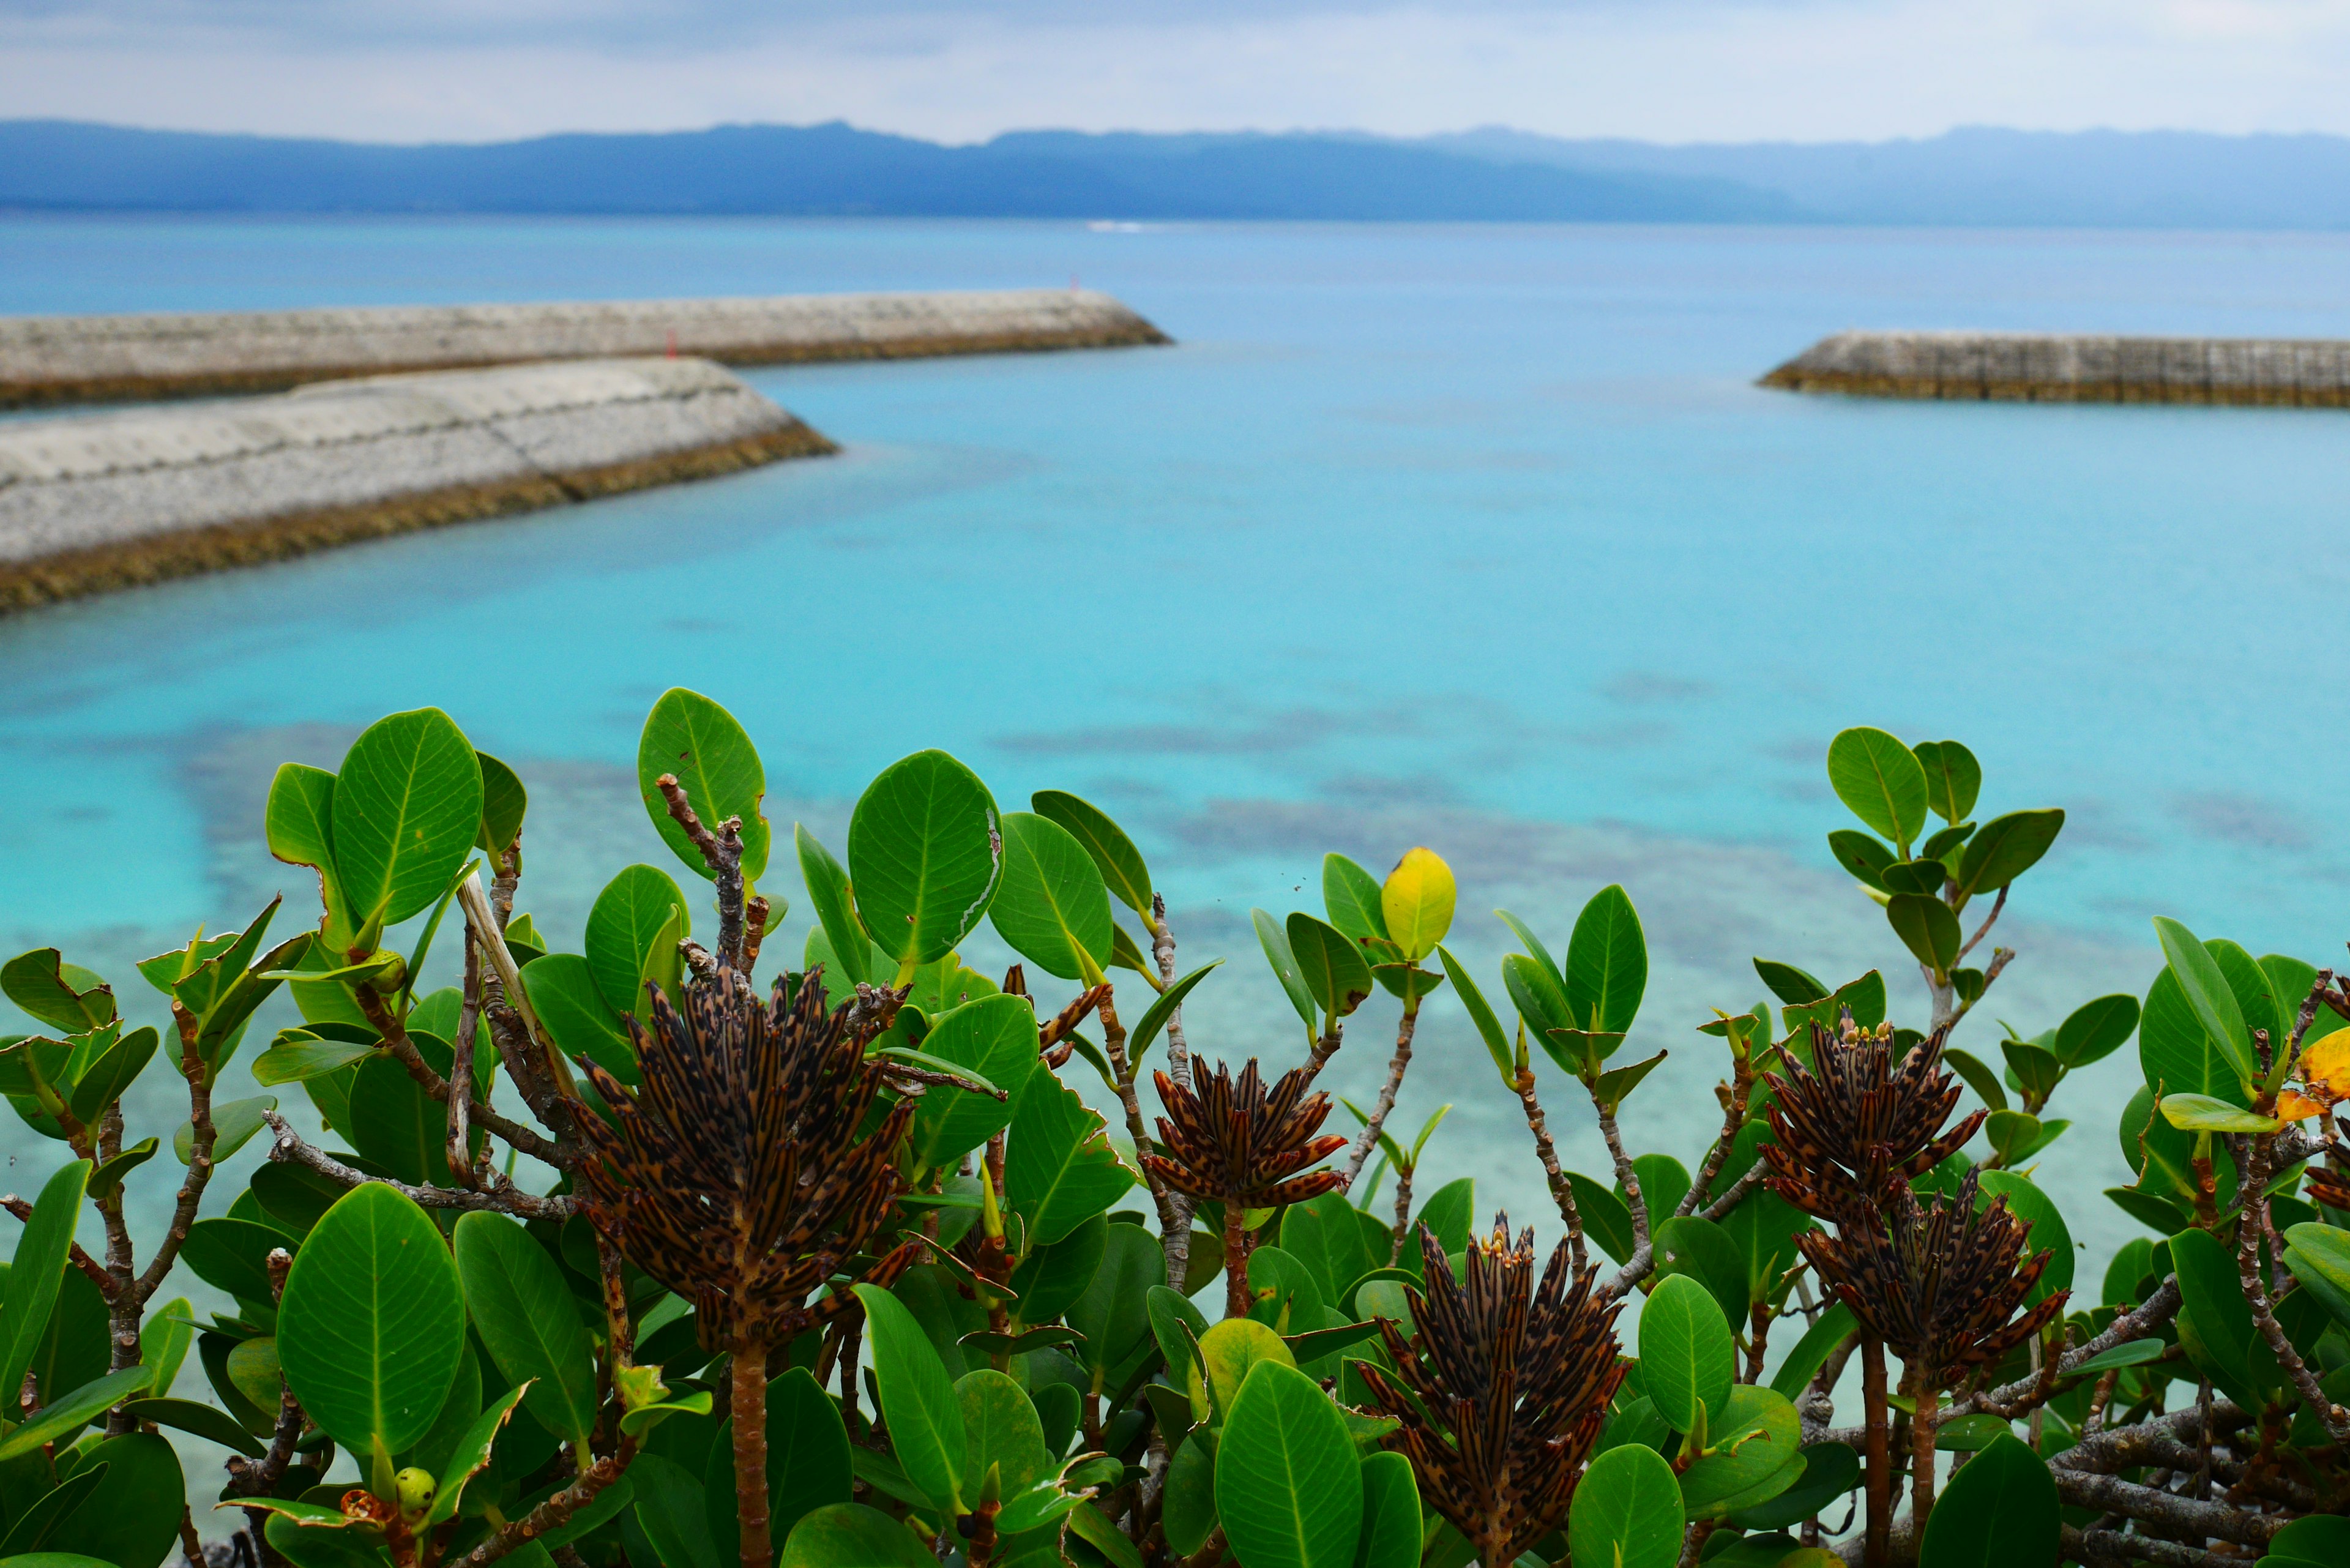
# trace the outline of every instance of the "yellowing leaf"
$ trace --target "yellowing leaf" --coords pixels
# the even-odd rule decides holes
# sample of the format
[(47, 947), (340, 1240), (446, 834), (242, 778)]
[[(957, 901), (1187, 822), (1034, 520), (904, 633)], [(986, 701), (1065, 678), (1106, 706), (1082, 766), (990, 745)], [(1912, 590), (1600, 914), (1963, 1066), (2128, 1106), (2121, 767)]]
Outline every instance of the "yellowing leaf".
[(1406, 960), (1416, 962), (1431, 952), (1449, 931), (1454, 915), (1457, 889), (1454, 875), (1444, 860), (1426, 847), (1416, 846), (1405, 852), (1381, 888), (1380, 904), (1389, 937), (1402, 949)]

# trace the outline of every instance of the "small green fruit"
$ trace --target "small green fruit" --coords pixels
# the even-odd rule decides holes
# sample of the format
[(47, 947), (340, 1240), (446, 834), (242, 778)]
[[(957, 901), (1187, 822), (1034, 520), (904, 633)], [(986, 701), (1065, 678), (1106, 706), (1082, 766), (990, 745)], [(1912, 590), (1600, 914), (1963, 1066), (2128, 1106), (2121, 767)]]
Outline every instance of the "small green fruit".
[(412, 1522), (429, 1511), (437, 1492), (437, 1481), (431, 1473), (418, 1467), (408, 1467), (398, 1471), (394, 1479), (396, 1493), (402, 1518)]

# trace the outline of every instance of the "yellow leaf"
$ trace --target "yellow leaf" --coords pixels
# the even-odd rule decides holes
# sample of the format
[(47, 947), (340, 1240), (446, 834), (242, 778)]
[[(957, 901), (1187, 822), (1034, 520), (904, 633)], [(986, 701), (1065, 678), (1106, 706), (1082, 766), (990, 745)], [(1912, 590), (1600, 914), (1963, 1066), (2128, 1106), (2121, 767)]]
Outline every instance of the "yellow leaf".
[(1406, 959), (1413, 963), (1427, 956), (1447, 934), (1454, 915), (1457, 889), (1453, 874), (1445, 861), (1428, 848), (1416, 846), (1404, 854), (1381, 888), (1381, 908), (1389, 936), (1402, 950)]

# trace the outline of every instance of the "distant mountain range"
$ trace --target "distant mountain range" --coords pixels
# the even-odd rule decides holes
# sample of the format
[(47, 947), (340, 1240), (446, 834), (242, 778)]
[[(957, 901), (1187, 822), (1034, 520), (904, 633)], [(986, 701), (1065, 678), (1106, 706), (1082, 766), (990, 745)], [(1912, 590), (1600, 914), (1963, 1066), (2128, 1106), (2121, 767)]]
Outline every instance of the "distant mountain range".
[(1624, 140), (1565, 140), (1495, 128), (1404, 141), (1348, 133), (1184, 134), (1018, 132), (975, 146), (949, 146), (846, 126), (726, 126), (693, 132), (559, 135), (504, 143), (399, 145), (137, 130), (57, 120), (0, 120), (0, 208), (83, 210), (697, 213), (1072, 218), (1782, 223), (2256, 229), (2350, 229), (2350, 138), (2157, 132), (2039, 133), (1973, 129), (1891, 142), (1664, 145)]

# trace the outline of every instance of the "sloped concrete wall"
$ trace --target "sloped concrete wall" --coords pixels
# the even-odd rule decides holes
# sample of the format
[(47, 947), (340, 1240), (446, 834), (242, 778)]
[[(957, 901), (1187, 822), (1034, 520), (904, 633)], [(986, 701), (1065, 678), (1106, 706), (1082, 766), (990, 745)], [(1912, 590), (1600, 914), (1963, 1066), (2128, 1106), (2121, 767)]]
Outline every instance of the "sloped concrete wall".
[(1950, 332), (1846, 332), (1829, 336), (1763, 377), (1761, 385), (1786, 389), (1887, 397), (2001, 400), (2204, 403), (2313, 407), (2350, 405), (2350, 340), (2175, 338)]
[(676, 354), (740, 365), (1154, 344), (1169, 340), (1150, 323), (1107, 294), (1074, 290), (1028, 290), (211, 313), (0, 318), (0, 407), (272, 391), (325, 379), (385, 373), (573, 358)]
[(576, 362), (332, 382), (271, 398), (0, 424), (0, 611), (233, 565), (286, 556), (354, 540), (525, 510), (836, 450), (830, 442), (720, 367), (702, 359), (660, 358)]

